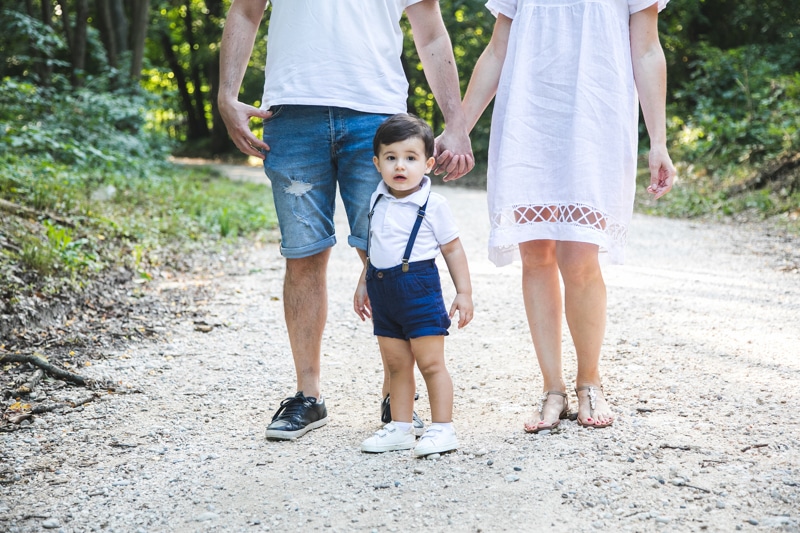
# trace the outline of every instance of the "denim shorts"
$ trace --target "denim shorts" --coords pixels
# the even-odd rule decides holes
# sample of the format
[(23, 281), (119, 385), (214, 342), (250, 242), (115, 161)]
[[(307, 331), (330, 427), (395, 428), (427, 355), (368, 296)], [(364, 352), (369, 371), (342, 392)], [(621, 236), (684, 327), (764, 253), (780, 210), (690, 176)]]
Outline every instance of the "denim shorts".
[(409, 263), (409, 270), (403, 273), (400, 265), (387, 269), (377, 269), (370, 265), (366, 276), (368, 296), (371, 304), (374, 335), (406, 340), (426, 336), (447, 336), (451, 322), (444, 304), (439, 273), (434, 260), (428, 260)]
[(337, 185), (350, 227), (349, 245), (361, 249), (366, 249), (368, 225), (369, 201), (381, 178), (372, 161), (373, 156), (372, 141), (376, 129), (389, 115), (360, 112), (336, 107), (293, 105), (278, 105), (271, 108), (273, 115), (264, 121), (264, 141), (272, 148), (265, 152), (264, 169), (271, 182), (274, 202), (281, 232), (281, 254), (287, 258), (305, 258), (319, 253), (336, 244), (334, 219)]

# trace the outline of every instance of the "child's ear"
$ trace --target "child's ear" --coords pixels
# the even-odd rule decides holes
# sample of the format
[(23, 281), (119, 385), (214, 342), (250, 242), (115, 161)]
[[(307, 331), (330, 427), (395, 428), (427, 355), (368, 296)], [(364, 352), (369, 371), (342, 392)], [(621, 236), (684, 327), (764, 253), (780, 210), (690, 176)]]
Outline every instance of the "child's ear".
[(380, 173), (379, 160), (377, 156), (373, 156), (373, 164)]
[(431, 170), (434, 166), (436, 161), (434, 157), (431, 157), (427, 160), (426, 165), (426, 173), (431, 171)]

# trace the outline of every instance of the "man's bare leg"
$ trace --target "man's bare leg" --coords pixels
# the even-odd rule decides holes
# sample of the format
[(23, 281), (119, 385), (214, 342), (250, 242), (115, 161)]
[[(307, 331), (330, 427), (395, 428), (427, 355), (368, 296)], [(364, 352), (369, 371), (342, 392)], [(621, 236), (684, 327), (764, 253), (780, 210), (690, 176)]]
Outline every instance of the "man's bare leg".
[(328, 420), (327, 410), (321, 397), (320, 382), (320, 361), (322, 336), (327, 314), (326, 268), (330, 253), (330, 249), (310, 257), (301, 259), (287, 259), (284, 283), (284, 306), (286, 323), (296, 371), (298, 394), (283, 401), (266, 430), (266, 439), (281, 440), (292, 440), (326, 424)]
[(327, 266), (330, 255), (330, 248), (320, 253), (306, 258), (286, 260), (286, 272), (284, 282), (284, 307), (286, 324), (296, 371), (297, 391), (303, 391), (305, 396), (319, 398), (321, 393), (320, 380), (320, 364), (322, 336), (327, 316)]

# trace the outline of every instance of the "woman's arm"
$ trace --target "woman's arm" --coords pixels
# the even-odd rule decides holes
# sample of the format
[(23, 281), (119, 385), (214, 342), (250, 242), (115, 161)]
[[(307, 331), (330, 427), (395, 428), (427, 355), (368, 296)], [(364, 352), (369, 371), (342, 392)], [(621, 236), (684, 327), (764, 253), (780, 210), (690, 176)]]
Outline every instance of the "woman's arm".
[(470, 132), (496, 93), (507, 49), (512, 20), (504, 15), (498, 14), (497, 19), (490, 42), (482, 53), (475, 66), (462, 105), (469, 132)]
[(650, 138), (649, 166), (651, 177), (648, 191), (657, 199), (667, 193), (673, 187), (676, 171), (668, 154), (666, 132), (666, 62), (658, 34), (658, 4), (655, 3), (649, 7), (630, 16), (630, 31), (631, 53), (635, 81), (646, 127)]

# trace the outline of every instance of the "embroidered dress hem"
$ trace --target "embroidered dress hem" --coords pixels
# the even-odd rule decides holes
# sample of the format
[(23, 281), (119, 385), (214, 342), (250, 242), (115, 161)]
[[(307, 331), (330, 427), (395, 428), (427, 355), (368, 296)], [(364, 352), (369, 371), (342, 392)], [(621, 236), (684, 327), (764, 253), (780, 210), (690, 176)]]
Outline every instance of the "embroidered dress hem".
[(489, 242), (489, 258), (496, 266), (505, 266), (519, 258), (518, 243), (536, 240), (548, 240), (578, 242), (584, 242), (598, 245), (602, 263), (619, 264), (624, 263), (624, 250), (627, 239), (627, 225), (617, 220), (613, 217), (587, 205), (575, 203), (562, 204), (553, 202), (546, 205), (515, 205), (493, 213), (491, 217), (491, 232)]

